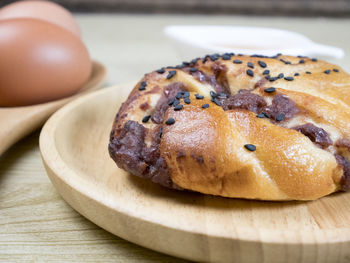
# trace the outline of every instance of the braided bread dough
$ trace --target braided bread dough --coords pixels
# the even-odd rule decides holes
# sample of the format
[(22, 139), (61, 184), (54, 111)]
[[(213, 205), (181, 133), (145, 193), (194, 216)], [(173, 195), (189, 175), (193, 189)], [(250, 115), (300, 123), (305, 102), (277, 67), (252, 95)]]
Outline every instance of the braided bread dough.
[(348, 190), (350, 186), (350, 92), (350, 76), (337, 66), (315, 59), (277, 55), (273, 57), (235, 55), (231, 53), (220, 56), (216, 54), (184, 63), (180, 66), (164, 68), (146, 75), (136, 86), (120, 109), (113, 125), (109, 147), (110, 154), (119, 167), (141, 177), (149, 178), (155, 182), (171, 188), (192, 190), (207, 194), (229, 197), (270, 200), (313, 200), (340, 190)]

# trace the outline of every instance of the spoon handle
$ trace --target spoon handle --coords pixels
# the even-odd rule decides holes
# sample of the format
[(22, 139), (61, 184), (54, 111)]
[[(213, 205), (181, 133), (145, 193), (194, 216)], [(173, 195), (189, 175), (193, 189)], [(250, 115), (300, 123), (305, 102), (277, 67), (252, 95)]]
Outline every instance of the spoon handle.
[(48, 118), (48, 113), (39, 109), (35, 109), (13, 108), (0, 108), (0, 155), (6, 151), (10, 146), (27, 135), (34, 131), (38, 126), (42, 125), (44, 121)]
[(42, 125), (49, 117), (55, 111), (64, 104), (64, 100), (60, 103), (48, 103), (39, 107), (33, 106), (27, 107), (5, 108), (0, 108), (0, 155), (16, 142), (32, 132)]

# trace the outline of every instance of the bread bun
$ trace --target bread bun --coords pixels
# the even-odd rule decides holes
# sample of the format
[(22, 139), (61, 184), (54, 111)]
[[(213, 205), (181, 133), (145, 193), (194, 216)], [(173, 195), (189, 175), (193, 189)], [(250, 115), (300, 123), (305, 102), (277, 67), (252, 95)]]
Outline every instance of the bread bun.
[(110, 154), (119, 167), (135, 175), (146, 178), (169, 188), (184, 189), (227, 197), (269, 200), (313, 200), (340, 190), (345, 191), (350, 189), (350, 76), (338, 66), (315, 59), (277, 55), (273, 57), (235, 55), (231, 53), (220, 56), (216, 54), (187, 62), (175, 67), (163, 68), (146, 75), (136, 86), (118, 112), (111, 133), (109, 148)]

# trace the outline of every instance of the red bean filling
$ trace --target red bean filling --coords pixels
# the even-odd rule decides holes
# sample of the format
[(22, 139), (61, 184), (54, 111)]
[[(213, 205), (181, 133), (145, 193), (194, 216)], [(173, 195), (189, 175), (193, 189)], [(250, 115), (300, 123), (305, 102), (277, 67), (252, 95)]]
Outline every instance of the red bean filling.
[[(294, 101), (293, 101), (286, 96), (284, 95), (279, 94), (275, 95), (272, 101), (272, 104), (261, 110), (265, 112), (270, 115), (271, 119), (272, 119), (276, 121), (280, 121), (289, 119), (293, 117), (297, 114), (299, 113), (299, 111)], [(282, 118), (281, 120), (278, 118)]]
[(342, 166), (343, 170), (343, 175), (340, 182), (341, 190), (344, 191), (349, 191), (350, 189), (350, 162), (344, 157), (340, 155), (336, 154), (335, 153), (336, 162), (337, 160), (338, 164)]
[(241, 109), (245, 109), (256, 113), (260, 112), (262, 108), (264, 108), (267, 104), (264, 98), (263, 97), (256, 94), (254, 94), (247, 90), (240, 90), (238, 94), (234, 95), (222, 100), (223, 108), (224, 110)]
[(323, 129), (316, 126), (310, 123), (309, 123), (302, 125), (291, 128), (300, 132), (309, 138), (310, 140), (324, 149), (333, 144), (333, 143), (327, 132)]
[(220, 93), (224, 92), (225, 93), (229, 93), (229, 88), (228, 81), (226, 76), (227, 68), (225, 65), (219, 63), (215, 63), (212, 67), (212, 69), (214, 73), (214, 75), (208, 75), (203, 72), (198, 70), (194, 72), (192, 72), (193, 77), (200, 82), (208, 84), (214, 88), (215, 92)]
[(116, 131), (116, 133), (112, 132), (110, 137), (109, 150), (110, 155), (119, 167), (137, 176), (150, 179), (154, 182), (166, 187), (179, 189), (179, 187), (174, 184), (170, 178), (165, 160), (160, 155), (160, 151), (159, 147), (161, 136), (161, 124), (156, 128), (153, 134), (152, 143), (150, 147), (147, 147), (145, 143), (146, 129), (144, 126), (134, 121), (127, 121), (123, 128)]
[(180, 82), (176, 82), (166, 86), (164, 89), (163, 95), (158, 101), (154, 111), (151, 118), (153, 122), (159, 124), (163, 123), (164, 114), (169, 107), (168, 103), (170, 99), (175, 97), (177, 93), (183, 90), (185, 90), (185, 86)]
[[(120, 168), (126, 170), (135, 175), (145, 178), (149, 178), (154, 182), (170, 188), (182, 189), (173, 183), (169, 175), (165, 160), (161, 157), (159, 148), (162, 130), (161, 125), (163, 123), (164, 115), (169, 106), (169, 101), (173, 98), (180, 92), (186, 90), (184, 85), (180, 82), (176, 82), (165, 87), (163, 96), (159, 100), (151, 117), (152, 123), (160, 124), (151, 132), (153, 133), (151, 146), (147, 147), (145, 143), (145, 137), (148, 130), (143, 125), (133, 121), (127, 121), (124, 126), (111, 133), (109, 148), (110, 155)], [(274, 122), (279, 122), (290, 119), (299, 113), (299, 110), (294, 102), (286, 96), (281, 94), (276, 94), (273, 99), (271, 105), (268, 106), (264, 98), (247, 90), (241, 90), (236, 94), (231, 97), (226, 76), (227, 67), (216, 62), (212, 67), (215, 76), (207, 75), (195, 68), (191, 70), (185, 67), (184, 71), (188, 72), (194, 76), (198, 81), (211, 85), (216, 92), (214, 97), (212, 97), (212, 101), (218, 105), (222, 105), (224, 110), (241, 109), (245, 109), (269, 118)], [(309, 138), (313, 142), (324, 149), (333, 144), (328, 134), (325, 130), (309, 123), (291, 128), (300, 132)], [(345, 158), (338, 154), (334, 154), (338, 163), (343, 169), (343, 176), (341, 180), (341, 189), (345, 191), (350, 190), (350, 162)], [(341, 139), (337, 141), (336, 146), (350, 148), (350, 141)], [(221, 93), (226, 96), (216, 96)]]
[(349, 151), (350, 149), (350, 140), (348, 139), (339, 139), (336, 143), (335, 145), (338, 147), (344, 147), (348, 149)]

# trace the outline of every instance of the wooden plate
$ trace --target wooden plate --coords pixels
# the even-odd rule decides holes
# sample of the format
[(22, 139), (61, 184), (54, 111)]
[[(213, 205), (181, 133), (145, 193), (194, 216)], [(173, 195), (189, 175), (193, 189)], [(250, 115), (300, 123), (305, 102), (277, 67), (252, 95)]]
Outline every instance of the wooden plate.
[(69, 97), (45, 103), (28, 106), (18, 107), (0, 107), (0, 155), (8, 149), (12, 145), (22, 138), (41, 126), (55, 111), (75, 98), (81, 95), (99, 88), (103, 85), (106, 75), (106, 70), (104, 66), (98, 62), (94, 61), (91, 75), (89, 79), (77, 93)]
[(197, 193), (169, 190), (145, 180), (130, 175), (119, 169), (110, 158), (107, 151), (110, 129), (116, 112), (134, 85), (130, 84), (98, 91), (80, 98), (69, 104), (53, 115), (43, 129), (40, 139), (40, 147), (44, 163), (51, 181), (66, 201), (81, 214), (103, 228), (125, 239), (145, 247), (175, 256), (198, 261), (245, 262), (350, 262), (350, 193), (339, 193), (311, 202), (268, 202), (221, 198)]

